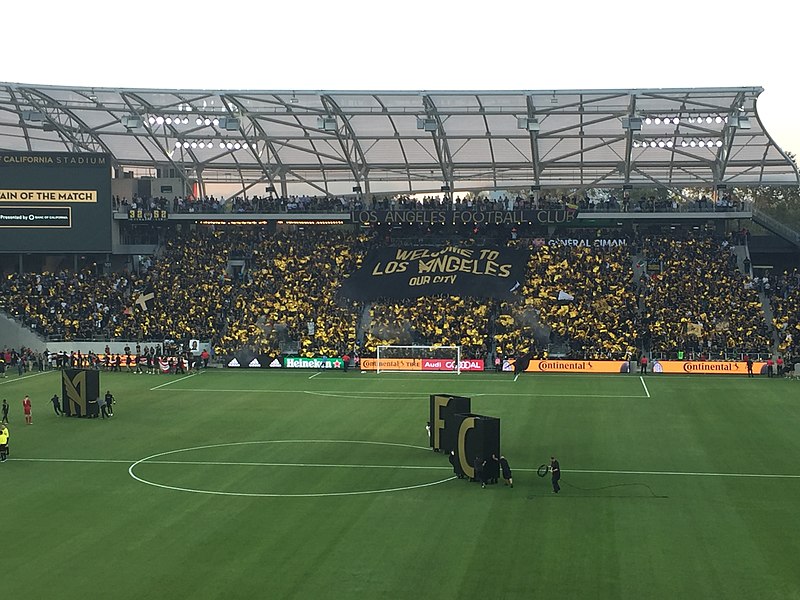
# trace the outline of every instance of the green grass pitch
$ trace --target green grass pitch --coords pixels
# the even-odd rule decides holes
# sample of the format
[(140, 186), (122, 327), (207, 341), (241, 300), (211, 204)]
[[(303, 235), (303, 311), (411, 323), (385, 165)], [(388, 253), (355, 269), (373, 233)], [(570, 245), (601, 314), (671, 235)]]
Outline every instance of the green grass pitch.
[[(106, 421), (55, 417), (48, 399), (61, 388), (59, 372), (0, 380), (0, 397), (10, 400), (11, 459), (0, 466), (2, 489), (2, 594), (13, 600), (102, 597), (115, 599), (394, 598), (589, 598), (593, 599), (800, 598), (800, 520), (797, 515), (800, 495), (800, 382), (708, 376), (651, 376), (642, 381), (639, 376), (525, 375), (515, 382), (512, 374), (427, 375), (212, 370), (192, 377), (101, 374), (101, 394), (110, 389), (117, 399), (114, 417)], [(500, 417), (502, 448), (514, 471), (514, 489), (455, 481), (444, 456), (427, 450), (426, 423), (431, 392), (472, 396), (473, 412)], [(554, 453), (561, 461), (563, 490), (557, 497), (534, 471)], [(28, 393), (33, 400), (33, 425), (25, 426), (20, 401)]]

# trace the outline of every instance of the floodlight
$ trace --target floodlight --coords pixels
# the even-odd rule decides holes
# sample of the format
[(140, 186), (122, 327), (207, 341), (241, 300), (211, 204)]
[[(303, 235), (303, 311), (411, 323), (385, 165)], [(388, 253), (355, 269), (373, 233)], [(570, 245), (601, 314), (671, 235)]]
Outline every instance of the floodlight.
[(195, 121), (198, 126), (202, 125), (203, 123), (203, 122), (202, 118), (198, 117), (197, 117)]

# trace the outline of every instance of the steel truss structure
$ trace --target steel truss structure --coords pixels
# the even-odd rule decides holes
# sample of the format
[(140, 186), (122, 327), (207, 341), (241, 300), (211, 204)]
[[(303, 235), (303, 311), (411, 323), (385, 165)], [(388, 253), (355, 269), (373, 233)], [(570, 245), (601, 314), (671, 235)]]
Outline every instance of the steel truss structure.
[(258, 194), (265, 189), (288, 194), (405, 193), (520, 188), (544, 189), (636, 186), (680, 188), (722, 186), (799, 185), (798, 168), (770, 138), (756, 111), (761, 87), (671, 89), (504, 91), (229, 91), (83, 88), (0, 83), (0, 149), (22, 151), (109, 152), (118, 168), (152, 168), (195, 183), (235, 183), (242, 193)]

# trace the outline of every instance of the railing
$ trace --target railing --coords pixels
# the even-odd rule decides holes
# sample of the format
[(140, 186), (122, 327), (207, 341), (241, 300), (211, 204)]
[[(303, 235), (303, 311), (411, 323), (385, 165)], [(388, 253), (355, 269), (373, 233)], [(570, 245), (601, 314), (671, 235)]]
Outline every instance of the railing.
[(767, 360), (771, 356), (771, 352), (756, 352), (750, 353), (738, 351), (712, 352), (686, 351), (651, 351), (651, 358), (657, 360), (713, 361), (743, 361), (747, 355), (754, 360), (759, 361)]
[(762, 210), (754, 207), (752, 211), (754, 221), (762, 226), (795, 245), (800, 247), (800, 233), (793, 228), (783, 223), (774, 217), (768, 214)]

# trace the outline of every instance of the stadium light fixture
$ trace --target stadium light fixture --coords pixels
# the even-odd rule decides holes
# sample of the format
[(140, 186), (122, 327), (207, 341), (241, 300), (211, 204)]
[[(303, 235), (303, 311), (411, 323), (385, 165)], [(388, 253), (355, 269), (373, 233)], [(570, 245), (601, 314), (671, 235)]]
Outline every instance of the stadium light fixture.
[(124, 115), (121, 119), (121, 123), (126, 129), (131, 130), (138, 129), (142, 127), (142, 120), (140, 116), (136, 115)]
[(628, 116), (622, 118), (622, 125), (623, 129), (631, 131), (641, 131), (642, 127), (643, 120), (638, 117), (626, 117)]

